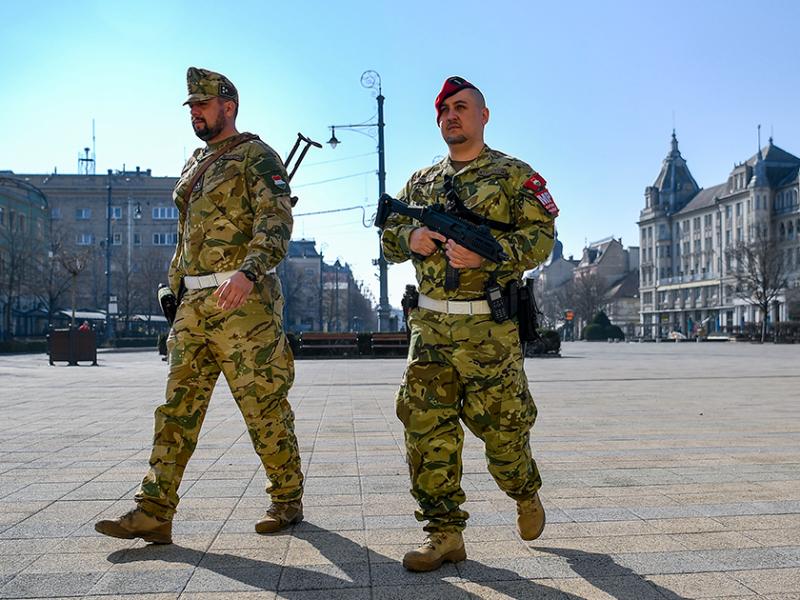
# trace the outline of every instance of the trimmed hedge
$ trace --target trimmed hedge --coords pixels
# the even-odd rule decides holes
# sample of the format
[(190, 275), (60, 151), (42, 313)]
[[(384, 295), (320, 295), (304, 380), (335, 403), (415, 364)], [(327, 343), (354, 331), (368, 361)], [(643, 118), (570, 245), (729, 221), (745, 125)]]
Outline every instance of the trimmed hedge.
[(6, 341), (0, 341), (0, 353), (45, 353), (47, 350), (46, 340), (10, 340)]
[(621, 328), (612, 324), (606, 314), (601, 311), (593, 318), (591, 324), (584, 328), (581, 335), (581, 339), (592, 341), (615, 339), (625, 340), (625, 336)]
[(115, 339), (114, 346), (118, 348), (135, 348), (145, 347), (156, 348), (158, 345), (158, 338), (154, 337), (141, 337), (131, 338), (119, 337)]
[(523, 351), (525, 357), (533, 357), (548, 354), (558, 355), (560, 353), (561, 339), (559, 333), (554, 329), (536, 329), (542, 339), (531, 342), (525, 342)]

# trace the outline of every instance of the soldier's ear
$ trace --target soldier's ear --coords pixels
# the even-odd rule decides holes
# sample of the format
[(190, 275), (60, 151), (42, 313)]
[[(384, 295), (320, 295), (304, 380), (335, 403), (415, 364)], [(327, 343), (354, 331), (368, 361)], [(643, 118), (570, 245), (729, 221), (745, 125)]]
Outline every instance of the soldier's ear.
[(481, 109), (482, 123), (484, 125), (488, 124), (490, 113), (488, 108), (485, 107)]
[(235, 117), (237, 112), (237, 108), (236, 103), (230, 100), (223, 101), (223, 105), (226, 117), (230, 118)]

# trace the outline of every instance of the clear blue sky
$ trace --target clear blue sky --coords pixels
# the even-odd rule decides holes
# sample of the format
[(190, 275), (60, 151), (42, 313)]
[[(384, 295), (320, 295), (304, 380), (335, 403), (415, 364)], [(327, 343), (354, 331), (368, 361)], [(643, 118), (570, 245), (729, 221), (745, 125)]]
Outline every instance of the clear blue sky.
[[(706, 188), (724, 181), (735, 163), (746, 160), (757, 151), (757, 125), (762, 124), (762, 146), (772, 132), (776, 145), (800, 156), (800, 121), (798, 117), (797, 36), (800, 2), (783, 0), (737, 1), (478, 2), (467, 0), (458, 3), (346, 1), (334, 2), (153, 2), (123, 3), (94, 1), (5, 3), (0, 51), (5, 83), (0, 168), (20, 173), (76, 173), (80, 149), (92, 145), (92, 123), (95, 119), (97, 170), (149, 167), (155, 176), (176, 176), (199, 141), (192, 133), (185, 101), (185, 70), (191, 65), (224, 72), (241, 90), (240, 129), (255, 132), (285, 156), (299, 131), (323, 143), (330, 137), (329, 125), (369, 122), (375, 115), (376, 101), (359, 83), (364, 70), (379, 72), (385, 98), (387, 191), (396, 193), (412, 173), (446, 152), (435, 123), (433, 100), (446, 77), (460, 74), (482, 88), (492, 115), (485, 134), (488, 145), (526, 160), (545, 177), (562, 213), (556, 223), (566, 254), (580, 255), (585, 243), (615, 235), (627, 245), (638, 245), (638, 219), (645, 187), (653, 183), (667, 153), (674, 123), (682, 152), (698, 184)], [(336, 131), (342, 146), (311, 151), (293, 183), (300, 200), (296, 214), (362, 205), (370, 217), (377, 198), (377, 142), (356, 132)], [(316, 238), (329, 262), (341, 257), (378, 296), (376, 271), (371, 263), (379, 248), (376, 230), (363, 227), (360, 210), (296, 218), (294, 237)], [(407, 266), (392, 266), (389, 271), (390, 299), (394, 306), (413, 274)]]

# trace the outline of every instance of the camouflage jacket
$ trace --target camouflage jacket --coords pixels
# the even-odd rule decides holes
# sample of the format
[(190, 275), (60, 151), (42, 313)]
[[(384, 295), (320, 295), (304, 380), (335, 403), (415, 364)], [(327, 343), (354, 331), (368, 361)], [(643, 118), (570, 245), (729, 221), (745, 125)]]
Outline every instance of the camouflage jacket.
[(410, 218), (394, 214), (390, 216), (382, 232), (382, 247), (387, 260), (397, 263), (412, 259), (420, 292), (434, 299), (453, 299), (470, 300), (484, 297), (484, 284), (492, 272), (500, 285), (504, 286), (511, 281), (520, 279), (523, 273), (546, 260), (554, 246), (555, 236), (554, 220), (558, 211), (544, 186), (537, 186), (540, 178), (530, 166), (515, 158), (491, 149), (487, 146), (474, 161), (456, 173), (448, 157), (436, 164), (414, 173), (397, 198), (412, 205), (445, 204), (444, 175), (451, 174), (455, 190), (467, 208), (486, 218), (515, 225), (511, 232), (491, 231), (511, 259), (499, 265), (485, 259), (479, 269), (461, 269), (458, 289), (449, 292), (444, 289), (446, 258), (441, 248), (426, 258), (410, 252), (410, 233), (422, 224)]
[(179, 211), (178, 241), (169, 274), (170, 288), (177, 292), (181, 276), (243, 269), (254, 273), (259, 281), (282, 260), (287, 252), (293, 224), (288, 178), (282, 162), (274, 150), (258, 139), (242, 143), (222, 155), (203, 174), (196, 185), (187, 208), (184, 201), (186, 187), (203, 160), (234, 138), (228, 139), (196, 150), (185, 166), (173, 193), (173, 199)]

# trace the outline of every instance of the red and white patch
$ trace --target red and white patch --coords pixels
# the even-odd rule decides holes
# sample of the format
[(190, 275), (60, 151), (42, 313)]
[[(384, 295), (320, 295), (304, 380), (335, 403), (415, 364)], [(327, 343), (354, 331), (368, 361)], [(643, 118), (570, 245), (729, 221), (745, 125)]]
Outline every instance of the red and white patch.
[(547, 182), (542, 176), (537, 173), (526, 181), (523, 186), (534, 191), (537, 191), (545, 187)]
[(544, 189), (534, 194), (534, 195), (540, 202), (545, 210), (549, 213), (553, 215), (558, 214), (559, 210), (552, 197), (548, 190)]

